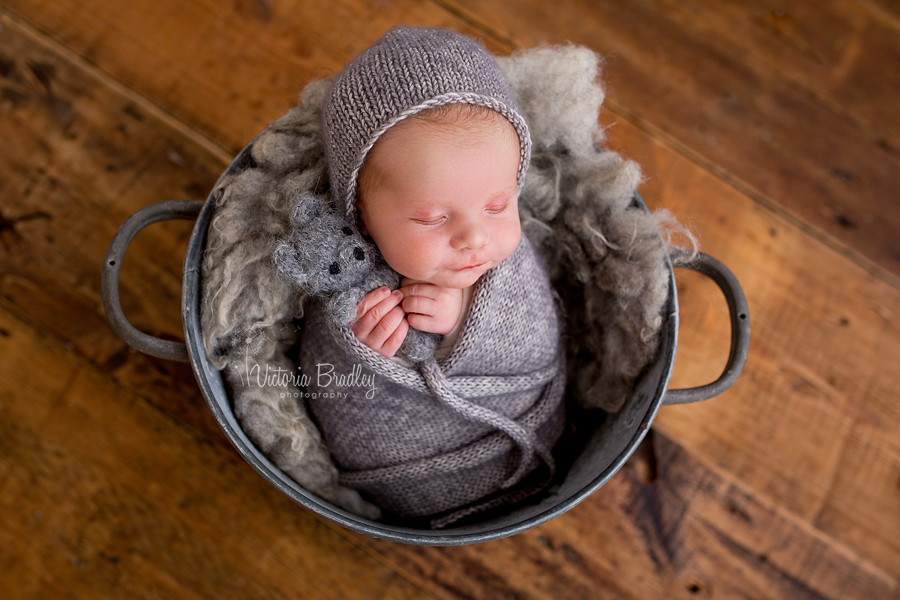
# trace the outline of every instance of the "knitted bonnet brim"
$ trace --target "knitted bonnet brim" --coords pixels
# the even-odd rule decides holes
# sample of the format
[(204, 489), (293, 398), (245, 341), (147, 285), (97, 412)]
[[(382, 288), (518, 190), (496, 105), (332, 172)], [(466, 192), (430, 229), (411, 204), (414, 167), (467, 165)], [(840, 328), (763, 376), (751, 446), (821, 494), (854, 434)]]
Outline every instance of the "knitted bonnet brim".
[(429, 109), (455, 104), (467, 104), (481, 106), (498, 112), (512, 124), (519, 138), (520, 158), (517, 176), (519, 189), (522, 189), (530, 160), (531, 142), (527, 124), (519, 111), (518, 103), (496, 61), (478, 41), (449, 30), (428, 28), (396, 27), (387, 32), (380, 40), (362, 52), (335, 77), (323, 109), (323, 135), (333, 197), (337, 205), (345, 208), (348, 216), (354, 217), (359, 173), (369, 152), (385, 132), (401, 121)]

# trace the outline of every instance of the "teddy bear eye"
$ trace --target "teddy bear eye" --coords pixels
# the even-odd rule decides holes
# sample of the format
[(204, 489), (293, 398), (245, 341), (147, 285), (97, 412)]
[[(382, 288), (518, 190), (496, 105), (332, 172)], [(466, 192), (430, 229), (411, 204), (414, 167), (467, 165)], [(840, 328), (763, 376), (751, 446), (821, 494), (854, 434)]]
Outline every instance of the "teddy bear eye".
[(335, 262), (330, 265), (329, 269), (329, 273), (332, 275), (336, 275), (340, 273), (341, 271), (340, 265), (336, 262)]
[(352, 235), (353, 232), (351, 228), (346, 226), (342, 228), (342, 231), (346, 237)]
[(363, 249), (358, 246), (354, 248), (354, 257), (357, 261), (361, 261), (365, 259), (365, 253)]

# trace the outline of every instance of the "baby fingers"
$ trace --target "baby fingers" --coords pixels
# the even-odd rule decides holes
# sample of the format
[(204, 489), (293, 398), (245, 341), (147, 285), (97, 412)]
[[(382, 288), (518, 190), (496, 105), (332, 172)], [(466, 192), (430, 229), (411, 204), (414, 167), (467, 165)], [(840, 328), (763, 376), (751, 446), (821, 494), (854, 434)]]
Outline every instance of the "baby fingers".
[(436, 300), (425, 296), (417, 295), (411, 295), (404, 298), (402, 302), (402, 307), (405, 312), (428, 316), (434, 316), (440, 308)]
[(403, 278), (400, 283), (400, 290), (403, 294), (404, 298), (408, 298), (412, 296), (418, 296), (435, 299), (440, 295), (442, 288), (434, 284), (422, 281), (413, 280), (408, 278)]
[(358, 303), (356, 318), (358, 319), (378, 304), (390, 297), (391, 291), (388, 287), (382, 286), (366, 294)]
[(351, 329), (358, 339), (367, 346), (387, 357), (392, 357), (396, 352), (405, 338), (409, 325), (405, 318), (405, 313), (400, 305), (403, 296), (398, 290), (383, 297), (383, 293), (377, 294), (379, 290), (369, 293), (360, 303), (359, 316), (356, 322), (351, 325)]

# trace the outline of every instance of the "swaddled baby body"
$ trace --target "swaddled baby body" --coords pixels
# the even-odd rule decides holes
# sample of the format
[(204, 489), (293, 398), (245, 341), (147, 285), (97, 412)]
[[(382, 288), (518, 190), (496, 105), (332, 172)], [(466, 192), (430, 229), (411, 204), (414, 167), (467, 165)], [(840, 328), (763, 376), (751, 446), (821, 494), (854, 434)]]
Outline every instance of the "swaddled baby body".
[[(527, 497), (547, 484), (554, 469), (551, 451), (564, 427), (563, 391), (565, 375), (558, 305), (545, 270), (519, 225), (518, 199), (531, 153), (527, 126), (495, 61), (479, 43), (451, 31), (397, 27), (360, 55), (336, 77), (324, 108), (324, 133), (333, 201), (346, 212), (348, 222), (373, 242), (389, 266), (401, 276), (399, 289), (378, 288), (367, 293), (358, 305), (357, 318), (348, 328), (329, 320), (327, 302), (314, 299), (307, 310), (301, 344), (300, 369), (309, 377), (308, 402), (346, 485), (356, 488), (391, 515), (403, 518), (429, 517), (439, 527), (472, 513)], [(414, 364), (395, 356), (411, 328), (445, 336), (435, 356)]]

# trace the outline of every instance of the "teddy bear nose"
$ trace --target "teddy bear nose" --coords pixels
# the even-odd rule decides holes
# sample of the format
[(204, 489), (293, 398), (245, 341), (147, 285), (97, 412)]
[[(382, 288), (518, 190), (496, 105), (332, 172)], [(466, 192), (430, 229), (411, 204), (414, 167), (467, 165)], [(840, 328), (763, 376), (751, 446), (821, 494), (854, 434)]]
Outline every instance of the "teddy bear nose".
[(340, 265), (336, 262), (333, 262), (329, 267), (329, 273), (332, 275), (336, 275), (340, 273), (341, 271)]
[(354, 248), (354, 257), (357, 261), (361, 261), (365, 259), (365, 253), (363, 249), (358, 246)]

